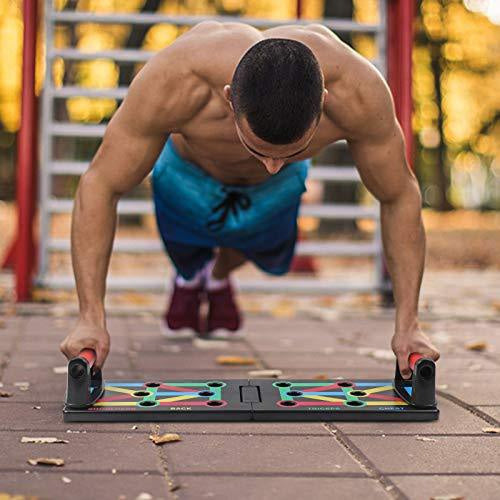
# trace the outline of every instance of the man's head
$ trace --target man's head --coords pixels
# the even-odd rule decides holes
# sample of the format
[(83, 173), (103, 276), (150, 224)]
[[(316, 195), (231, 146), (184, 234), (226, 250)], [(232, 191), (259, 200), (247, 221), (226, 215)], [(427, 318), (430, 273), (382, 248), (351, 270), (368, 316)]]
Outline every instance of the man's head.
[(224, 88), (224, 93), (234, 112), (238, 134), (245, 147), (255, 156), (264, 162), (270, 173), (276, 173), (287, 159), (306, 149), (318, 125), (326, 92), (320, 67), (312, 51), (304, 44), (294, 40), (275, 38), (263, 40), (252, 46), (241, 59), (234, 73), (231, 85)]

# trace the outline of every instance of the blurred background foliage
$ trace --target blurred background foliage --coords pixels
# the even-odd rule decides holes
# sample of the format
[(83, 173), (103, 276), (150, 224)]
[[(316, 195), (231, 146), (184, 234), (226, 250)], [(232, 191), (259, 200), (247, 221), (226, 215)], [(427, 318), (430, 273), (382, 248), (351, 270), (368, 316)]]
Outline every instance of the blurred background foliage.
[[(414, 105), (413, 125), (415, 136), (415, 148), (412, 160), (421, 186), (425, 206), (447, 211), (455, 208), (500, 209), (500, 2), (493, 0), (419, 0), (415, 22), (415, 45), (413, 53)], [(15, 143), (20, 117), (21, 58), (22, 38), (22, 0), (0, 0), (0, 157), (0, 199), (11, 199), (14, 191)], [(221, 14), (254, 17), (278, 19), (295, 19), (297, 0), (55, 0), (56, 8), (101, 12), (157, 12), (165, 14), (212, 15)], [(171, 43), (188, 28), (161, 23), (150, 27), (82, 23), (75, 25), (60, 25), (55, 32), (55, 44), (58, 48), (75, 47), (85, 51), (113, 49), (125, 46), (155, 51)], [(54, 83), (106, 88), (126, 86), (141, 65), (120, 66), (109, 59), (80, 62), (55, 61), (53, 69)], [(323, 17), (348, 17), (364, 23), (379, 22), (378, 2), (374, 0), (302, 0), (302, 18), (319, 19)], [(107, 121), (119, 104), (115, 99), (74, 97), (66, 100), (56, 113), (71, 121), (96, 123)], [(367, 58), (377, 58), (376, 40), (372, 35), (341, 36)], [(44, 54), (45, 50), (43, 25), (40, 21), (37, 66), (37, 95), (41, 92), (44, 74)]]

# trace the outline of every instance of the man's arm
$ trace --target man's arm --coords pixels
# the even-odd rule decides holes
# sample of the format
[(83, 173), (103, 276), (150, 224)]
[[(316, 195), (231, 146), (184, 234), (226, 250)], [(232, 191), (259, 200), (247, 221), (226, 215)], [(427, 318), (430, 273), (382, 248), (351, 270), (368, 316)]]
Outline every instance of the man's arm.
[(408, 357), (411, 352), (418, 352), (437, 360), (439, 354), (426, 335), (421, 332), (418, 322), (418, 304), (425, 259), (425, 234), (421, 214), (421, 196), (417, 180), (408, 166), (405, 155), (405, 147), (402, 132), (395, 116), (393, 102), (386, 84), (378, 74), (373, 71), (367, 73), (367, 80), (359, 87), (358, 98), (362, 108), (362, 119), (348, 141), (355, 162), (364, 185), (379, 201), (383, 244), (387, 265), (392, 281), (396, 306), (395, 332), (391, 345), (397, 357), (402, 374), (407, 378), (410, 374)]
[(81, 178), (76, 195), (73, 213), (71, 234), (72, 244), (72, 259), (80, 307), (80, 318), (77, 326), (61, 344), (61, 349), (68, 358), (75, 356), (84, 348), (93, 348), (97, 355), (96, 366), (102, 366), (109, 350), (109, 336), (106, 330), (104, 305), (105, 283), (116, 225), (116, 209), (119, 198), (143, 180), (150, 171), (169, 134), (176, 131), (191, 118), (200, 103), (200, 92), (185, 93), (200, 82), (188, 71), (183, 71), (180, 51), (167, 49), (147, 64), (134, 80), (124, 101), (108, 125), (101, 145), (88, 170)]

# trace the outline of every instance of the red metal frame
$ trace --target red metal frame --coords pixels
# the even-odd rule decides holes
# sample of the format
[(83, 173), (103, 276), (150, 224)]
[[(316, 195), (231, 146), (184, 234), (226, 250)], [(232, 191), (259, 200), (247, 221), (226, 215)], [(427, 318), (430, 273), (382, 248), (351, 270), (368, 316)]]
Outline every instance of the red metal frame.
[[(388, 77), (388, 82), (393, 95), (397, 118), (402, 128), (406, 146), (406, 155), (409, 166), (413, 169), (413, 142), (412, 119), (412, 54), (414, 29), (413, 24), (415, 12), (415, 0), (388, 0), (388, 9), (387, 28), (388, 32), (387, 45)], [(389, 272), (384, 258), (383, 267), (383, 288), (382, 293), (385, 299), (385, 304), (394, 304)]]
[[(17, 301), (29, 300), (36, 257), (33, 230), (36, 205), (37, 141), (37, 120), (35, 86), (35, 74), (37, 19), (37, 0), (24, 0), (23, 5), (24, 32), (23, 39), (22, 92), (21, 125), (18, 136), (17, 187), (16, 193), (18, 208), (18, 228), (15, 242), (8, 251), (4, 266), (14, 262), (15, 266)], [(411, 120), (412, 108), (411, 78), (413, 27), (415, 4), (414, 0), (388, 0), (388, 81), (394, 97), (397, 116), (401, 125), (406, 142), (407, 159), (412, 165), (413, 137)], [(301, 18), (303, 5), (301, 0), (297, 0), (296, 15)], [(387, 270), (383, 273), (388, 277)]]
[(388, 5), (388, 82), (393, 94), (397, 117), (401, 125), (405, 139), (407, 156), (410, 166), (412, 166), (413, 148), (412, 113), (412, 59), (413, 37), (414, 32), (413, 23), (415, 11), (415, 0), (389, 0)]
[(35, 71), (37, 24), (37, 0), (23, 0), (23, 19), (24, 23), (23, 42), (21, 121), (17, 144), (16, 194), (18, 218), (17, 235), (7, 254), (4, 265), (14, 265), (16, 282), (16, 297), (18, 302), (30, 300), (33, 273), (35, 266), (35, 247), (33, 234), (36, 205), (37, 141), (37, 102), (35, 92)]

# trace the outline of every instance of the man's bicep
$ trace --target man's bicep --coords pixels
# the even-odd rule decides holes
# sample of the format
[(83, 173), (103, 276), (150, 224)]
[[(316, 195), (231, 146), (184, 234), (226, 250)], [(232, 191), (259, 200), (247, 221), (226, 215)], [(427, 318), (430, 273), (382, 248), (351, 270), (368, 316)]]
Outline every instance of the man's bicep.
[(167, 133), (157, 133), (143, 132), (133, 127), (129, 127), (117, 120), (108, 126), (104, 137), (87, 173), (89, 176), (96, 177), (114, 194), (119, 195), (125, 193), (142, 182), (151, 170), (168, 136)]

